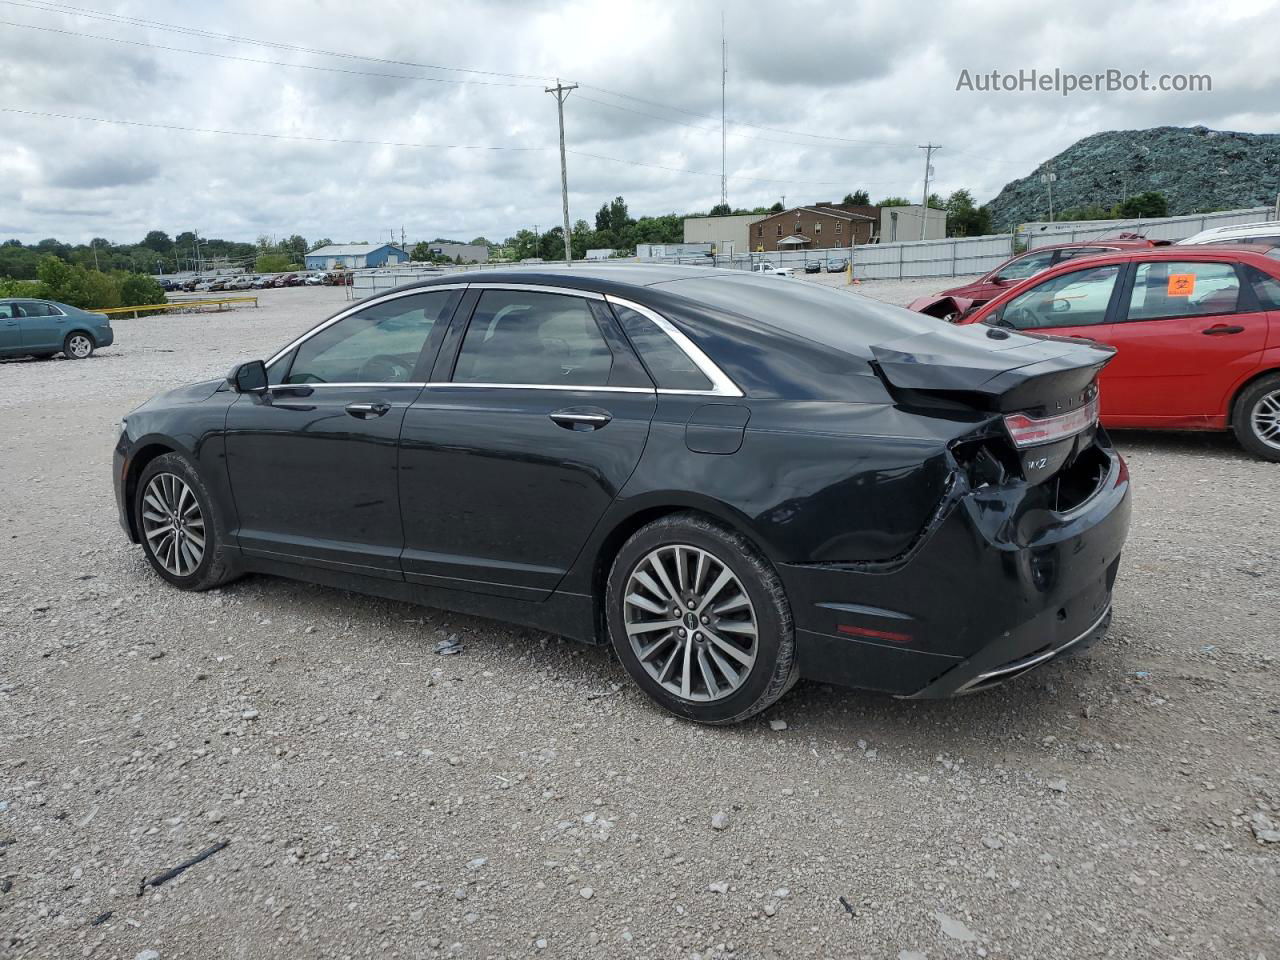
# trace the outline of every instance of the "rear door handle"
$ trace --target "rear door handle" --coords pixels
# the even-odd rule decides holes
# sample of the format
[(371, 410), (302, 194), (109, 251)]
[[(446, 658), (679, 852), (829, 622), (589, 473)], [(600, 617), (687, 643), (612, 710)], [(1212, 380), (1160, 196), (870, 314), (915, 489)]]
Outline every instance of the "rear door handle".
[(351, 416), (362, 419), (369, 419), (384, 416), (391, 408), (391, 404), (380, 402), (364, 402), (362, 403), (353, 403), (346, 405), (345, 410)]
[(1201, 332), (1205, 335), (1227, 335), (1243, 333), (1246, 329), (1242, 326), (1236, 325), (1220, 325), (1208, 327)]
[(549, 414), (550, 419), (558, 425), (566, 429), (581, 431), (588, 431), (600, 429), (611, 422), (612, 416), (606, 411), (596, 408), (587, 408), (567, 408)]

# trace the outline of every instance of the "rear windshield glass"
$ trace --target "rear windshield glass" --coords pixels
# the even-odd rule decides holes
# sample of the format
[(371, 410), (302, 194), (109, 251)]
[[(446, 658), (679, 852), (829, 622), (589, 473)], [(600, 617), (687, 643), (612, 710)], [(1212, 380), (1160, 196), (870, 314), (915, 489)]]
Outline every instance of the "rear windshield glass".
[(868, 346), (947, 327), (943, 321), (847, 291), (803, 280), (773, 277), (755, 277), (746, 274), (684, 279), (654, 286), (714, 308), (741, 314), (784, 331), (845, 352), (869, 358)]

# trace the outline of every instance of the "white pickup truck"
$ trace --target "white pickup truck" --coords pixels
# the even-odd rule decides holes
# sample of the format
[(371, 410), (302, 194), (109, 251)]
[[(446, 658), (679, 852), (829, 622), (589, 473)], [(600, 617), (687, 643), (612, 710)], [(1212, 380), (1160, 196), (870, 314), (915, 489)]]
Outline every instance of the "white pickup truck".
[(751, 271), (758, 274), (786, 277), (791, 277), (791, 271), (766, 261), (755, 264)]

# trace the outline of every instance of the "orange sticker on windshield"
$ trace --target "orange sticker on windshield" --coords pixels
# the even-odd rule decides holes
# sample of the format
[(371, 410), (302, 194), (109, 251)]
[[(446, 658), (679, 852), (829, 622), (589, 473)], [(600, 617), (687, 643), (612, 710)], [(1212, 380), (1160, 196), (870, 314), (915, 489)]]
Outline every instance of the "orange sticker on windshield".
[(1196, 274), (1170, 274), (1168, 278), (1167, 291), (1167, 296), (1174, 297), (1189, 297), (1194, 293)]

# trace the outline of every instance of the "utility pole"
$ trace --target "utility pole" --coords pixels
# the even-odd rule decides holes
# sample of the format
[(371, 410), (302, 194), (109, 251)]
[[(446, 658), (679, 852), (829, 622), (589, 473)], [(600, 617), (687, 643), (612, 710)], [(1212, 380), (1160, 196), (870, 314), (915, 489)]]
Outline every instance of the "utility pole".
[(559, 128), (560, 154), (562, 182), (562, 198), (565, 260), (567, 266), (572, 263), (570, 226), (567, 184), (567, 174), (563, 108), (564, 102), (570, 92), (577, 88), (578, 84), (563, 85), (557, 77), (557, 86), (545, 88), (545, 92), (554, 93), (557, 101)]
[(722, 10), (722, 164), (721, 187), (721, 206), (727, 206), (727, 124), (726, 101), (727, 79), (727, 41), (724, 34), (724, 14)]
[(928, 217), (929, 182), (932, 173), (931, 156), (935, 150), (940, 150), (942, 146), (929, 143), (925, 145), (919, 145), (919, 149), (926, 149), (926, 157), (922, 206), (922, 220), (920, 234), (920, 240), (926, 239), (926, 232)]
[(95, 271), (100, 271), (96, 243), (96, 238), (91, 239), (91, 246), (93, 251), (95, 264)]

